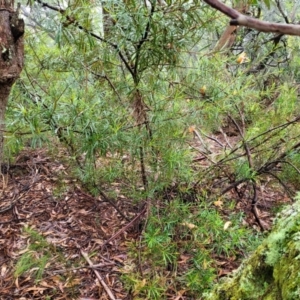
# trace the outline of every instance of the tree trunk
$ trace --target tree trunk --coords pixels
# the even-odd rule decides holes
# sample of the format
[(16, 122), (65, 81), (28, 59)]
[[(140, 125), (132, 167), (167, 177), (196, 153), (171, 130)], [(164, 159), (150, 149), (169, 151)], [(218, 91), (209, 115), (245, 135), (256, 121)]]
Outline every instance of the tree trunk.
[(4, 128), (5, 130), (5, 112), (9, 95), (13, 84), (20, 74), (23, 68), (24, 52), (23, 38), (24, 30), (24, 21), (18, 18), (20, 7), (18, 3), (18, 9), (14, 10), (14, 0), (0, 0), (0, 165), (1, 165), (3, 158)]

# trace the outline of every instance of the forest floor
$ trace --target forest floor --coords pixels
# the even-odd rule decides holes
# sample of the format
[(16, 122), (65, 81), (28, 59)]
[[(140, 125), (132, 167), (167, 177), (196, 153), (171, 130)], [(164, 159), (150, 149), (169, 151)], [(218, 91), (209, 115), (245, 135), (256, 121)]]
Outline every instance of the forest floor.
[[(103, 299), (133, 299), (132, 295), (124, 289), (121, 278), (125, 265), (128, 265), (128, 242), (139, 239), (142, 226), (139, 226), (145, 217), (144, 211), (140, 211), (130, 200), (120, 194), (114, 203), (124, 215), (122, 217), (110, 203), (105, 201), (100, 197), (94, 197), (87, 193), (78, 181), (72, 176), (68, 166), (64, 164), (63, 153), (54, 157), (43, 149), (26, 149), (19, 154), (14, 163), (2, 178), (0, 185), (0, 300), (18, 299), (22, 300), (31, 299), (78, 299), (82, 300)], [(281, 191), (274, 191), (272, 185), (259, 190), (261, 200), (258, 206), (260, 219), (268, 230), (272, 221), (273, 215), (270, 211), (277, 205), (290, 201)], [(219, 264), (219, 276), (224, 276), (237, 266), (237, 262), (224, 259)], [(235, 208), (246, 212), (248, 225), (258, 228), (248, 206), (241, 200)], [(187, 299), (174, 293), (167, 299)], [(22, 264), (17, 264), (22, 254), (23, 259)], [(23, 272), (24, 265), (27, 270), (24, 274), (17, 276)], [(113, 187), (118, 190), (118, 183)], [(39, 273), (43, 269), (43, 276)], [(233, 191), (230, 197), (234, 197)]]

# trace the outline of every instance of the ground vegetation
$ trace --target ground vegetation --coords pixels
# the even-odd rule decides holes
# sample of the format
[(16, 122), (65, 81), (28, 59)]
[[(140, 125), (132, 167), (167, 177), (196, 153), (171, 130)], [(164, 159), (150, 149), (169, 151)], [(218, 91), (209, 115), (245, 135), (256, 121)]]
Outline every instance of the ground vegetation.
[(20, 8), (26, 24), (24, 70), (11, 91), (6, 114), (4, 161), (2, 165), (0, 251), (2, 284), (1, 296), (45, 299), (202, 299), (222, 277), (230, 273), (257, 247), (272, 226), (273, 218), (282, 205), (293, 202), (300, 183), (299, 126), (299, 38), (280, 32), (262, 33), (240, 23), (240, 14), (274, 23), (289, 23), (289, 29), (298, 17), (298, 4), (294, 1), (237, 2), (233, 4), (235, 21), (228, 24), (227, 16), (202, 1), (57, 1), (36, 1), (23, 2)]

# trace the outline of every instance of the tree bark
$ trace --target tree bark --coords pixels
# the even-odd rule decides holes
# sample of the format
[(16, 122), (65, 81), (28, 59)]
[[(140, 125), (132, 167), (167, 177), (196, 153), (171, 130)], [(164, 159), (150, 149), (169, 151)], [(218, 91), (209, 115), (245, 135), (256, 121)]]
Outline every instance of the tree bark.
[(24, 59), (24, 46), (23, 42), (24, 26), (24, 21), (18, 17), (20, 6), (18, 3), (18, 8), (14, 10), (14, 0), (0, 0), (0, 166), (3, 160), (3, 146), (4, 140), (5, 118), (5, 112), (9, 95), (13, 84), (22, 71)]
[[(214, 51), (227, 50), (231, 48), (235, 42), (237, 34), (238, 28), (238, 26), (228, 25), (223, 33), (220, 38), (214, 49)], [(238, 3), (238, 5), (234, 9), (243, 14), (247, 12), (249, 6), (247, 2), (243, 1), (242, 1)]]
[(242, 26), (254, 29), (261, 32), (270, 32), (289, 35), (300, 36), (300, 25), (296, 24), (284, 24), (271, 22), (263, 21), (250, 17), (246, 16), (242, 14), (236, 10), (226, 5), (222, 2), (218, 0), (202, 0), (206, 3), (213, 8), (221, 12), (227, 16), (231, 18), (230, 25), (233, 26)]

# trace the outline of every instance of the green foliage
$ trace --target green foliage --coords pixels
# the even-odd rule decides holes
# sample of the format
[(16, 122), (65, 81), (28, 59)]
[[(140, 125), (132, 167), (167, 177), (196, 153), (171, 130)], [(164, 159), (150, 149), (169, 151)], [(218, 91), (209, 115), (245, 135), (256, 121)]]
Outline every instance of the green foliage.
[[(17, 259), (14, 268), (14, 276), (20, 280), (20, 283), (25, 276), (27, 281), (30, 278), (34, 280), (36, 285), (38, 285), (49, 276), (49, 268), (54, 265), (54, 262), (59, 263), (60, 266), (65, 266), (66, 270), (63, 275), (55, 275), (56, 282), (60, 282), (69, 295), (76, 298), (78, 295), (78, 281), (74, 279), (74, 275), (72, 272), (68, 272), (68, 267), (73, 266), (78, 266), (80, 259), (76, 261), (68, 259), (66, 260), (65, 253), (62, 253), (61, 248), (47, 240), (44, 235), (43, 235), (36, 230), (26, 225), (23, 227), (23, 235), (27, 240), (27, 245), (26, 249), (22, 250), (19, 257)], [(44, 291), (43, 297), (47, 297), (44, 299), (51, 299), (57, 295), (57, 289), (55, 284), (47, 286), (47, 291)]]
[[(213, 253), (217, 256), (234, 257), (239, 256), (239, 253), (253, 248), (257, 242), (257, 237), (249, 235), (249, 231), (241, 225), (241, 218), (233, 213), (230, 218), (231, 226), (224, 229), (225, 222), (215, 208), (201, 201), (193, 204), (187, 204), (180, 200), (174, 200), (154, 208), (148, 221), (142, 241), (131, 245), (132, 249), (129, 262), (137, 260), (140, 266), (126, 265), (123, 270), (123, 279), (126, 284), (139, 299), (164, 299), (161, 293), (165, 294), (171, 289), (185, 290), (185, 295), (195, 298), (211, 287), (216, 276), (217, 265), (211, 255)], [(154, 295), (153, 278), (156, 282), (156, 296)], [(164, 280), (168, 276), (168, 281)]]
[(27, 252), (21, 256), (17, 263), (15, 272), (15, 276), (18, 277), (29, 271), (34, 270), (35, 270), (34, 274), (33, 275), (37, 281), (41, 279), (45, 268), (47, 263), (49, 259), (49, 256), (45, 255), (38, 255), (34, 251), (32, 252)]
[(283, 165), (283, 169), (282, 171), (281, 178), (285, 180), (290, 184), (294, 186), (296, 190), (298, 190), (300, 186), (300, 153), (296, 152), (293, 152), (288, 155), (286, 162)]
[(277, 217), (275, 221), (275, 225), (270, 234), (252, 254), (231, 277), (227, 278), (210, 293), (206, 294), (205, 299), (217, 300), (226, 299), (275, 299), (279, 298), (286, 299), (299, 299), (299, 267), (299, 252), (300, 248), (299, 239), (299, 218), (300, 214), (299, 193), (296, 197), (296, 202), (292, 205), (284, 209)]
[[(257, 180), (272, 157), (281, 152), (273, 153), (282, 139), (288, 142), (281, 148), (292, 149), (297, 130), (291, 130), (287, 127), (274, 133), (264, 134), (272, 126), (280, 126), (287, 118), (292, 119), (299, 106), (296, 91), (292, 83), (280, 83), (291, 75), (287, 69), (271, 70), (264, 74), (256, 74), (255, 70), (272, 52), (271, 60), (276, 62), (288, 50), (278, 46), (274, 55), (269, 44), (261, 50), (259, 59), (254, 49), (261, 42), (260, 37), (250, 39), (244, 49), (251, 59), (249, 64), (237, 64), (235, 53), (225, 56), (220, 53), (210, 53), (208, 49), (212, 44), (215, 37), (207, 32), (213, 32), (222, 23), (222, 19), (215, 21), (215, 14), (200, 2), (190, 2), (173, 1), (170, 7), (160, 6), (155, 1), (148, 7), (139, 1), (109, 1), (102, 4), (107, 14), (102, 16), (97, 14), (100, 8), (85, 1), (71, 2), (62, 16), (50, 10), (51, 18), (43, 18), (44, 11), (35, 6), (32, 13), (41, 23), (40, 30), (35, 33), (28, 29), (26, 37), (26, 67), (22, 77), (17, 83), (7, 113), (8, 127), (6, 151), (13, 154), (21, 150), (25, 142), (35, 147), (61, 142), (68, 149), (70, 157), (78, 168), (76, 172), (81, 180), (90, 188), (121, 180), (126, 187), (136, 187), (123, 192), (138, 199), (147, 195), (151, 197), (155, 191), (163, 190), (174, 182), (191, 182), (198, 174), (191, 164), (194, 153), (187, 145), (192, 137), (186, 132), (190, 125), (209, 133), (228, 126), (234, 127), (232, 119), (239, 125), (243, 135), (240, 148), (231, 152), (225, 151), (219, 155), (218, 160), (223, 162), (224, 169), (229, 169), (236, 180)], [(241, 152), (247, 143), (251, 149), (251, 166), (248, 158)], [(57, 36), (51, 35), (47, 29), (55, 31)], [(205, 96), (200, 92), (206, 86)], [(264, 108), (268, 111), (267, 115), (261, 112)]]
[(43, 236), (36, 231), (28, 227), (24, 227), (24, 233), (28, 235), (30, 241), (28, 247), (24, 253), (20, 256), (15, 267), (15, 276), (18, 277), (23, 275), (28, 272), (30, 272), (37, 282), (42, 278), (46, 266), (50, 259), (53, 255), (53, 249)]
[[(152, 203), (144, 234), (140, 244), (132, 244), (131, 259), (123, 270), (125, 286), (141, 299), (162, 299), (169, 289), (184, 289), (191, 297), (196, 298), (211, 287), (218, 271), (211, 255), (235, 257), (250, 249), (258, 237), (241, 225), (242, 215), (225, 216), (210, 204), (223, 189), (237, 181), (258, 184), (271, 177), (285, 187), (287, 182), (299, 186), (299, 125), (297, 121), (299, 106), (297, 84), (299, 80), (299, 41), (283, 37), (277, 43), (271, 35), (260, 35), (246, 29), (239, 29), (235, 45), (218, 53), (212, 49), (229, 21), (207, 7), (202, 1), (166, 1), (167, 5), (159, 5), (159, 1), (127, 1), (81, 1), (59, 3), (65, 10), (63, 14), (38, 5), (35, 1), (31, 1), (33, 30), (28, 25), (26, 35), (26, 63), (24, 72), (15, 85), (7, 113), (6, 153), (13, 156), (25, 146), (59, 148), (65, 147), (72, 171), (92, 194), (96, 194), (103, 189), (110, 195), (121, 193), (133, 203), (147, 201)], [(30, 249), (22, 255), (17, 265), (16, 277), (38, 266), (37, 278), (40, 278), (50, 254), (46, 241), (32, 230)], [(217, 136), (223, 146), (219, 148), (212, 139), (206, 139), (210, 151), (204, 152), (193, 128), (204, 136)], [(253, 6), (249, 8), (254, 15), (260, 8), (261, 1), (252, 1)], [(174, 187), (178, 188), (169, 202), (162, 198)], [(250, 60), (240, 64), (237, 58), (244, 51)], [(203, 153), (207, 159), (204, 164), (194, 163)], [(270, 1), (263, 1), (269, 9), (275, 9)], [(224, 223), (231, 221), (230, 228), (224, 230)], [(113, 183), (117, 182), (120, 190), (115, 192)], [(172, 274), (170, 283), (166, 278), (167, 271)], [(225, 138), (234, 136), (227, 142)]]

